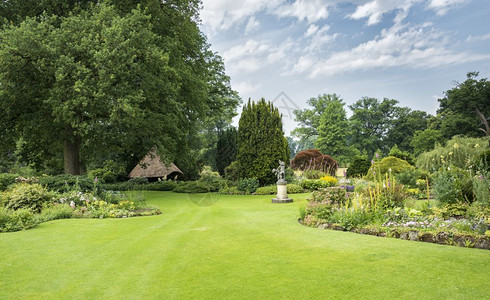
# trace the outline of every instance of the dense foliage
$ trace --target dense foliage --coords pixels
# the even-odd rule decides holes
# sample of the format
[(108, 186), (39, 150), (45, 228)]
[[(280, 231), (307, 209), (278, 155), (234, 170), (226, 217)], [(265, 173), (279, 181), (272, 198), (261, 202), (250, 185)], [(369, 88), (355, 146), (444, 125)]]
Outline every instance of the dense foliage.
[(15, 152), (17, 159), (39, 170), (58, 174), (63, 169), (62, 152), (64, 155), (64, 169), (66, 173), (77, 174), (84, 172), (89, 165), (94, 169), (102, 166), (104, 161), (111, 159), (124, 165), (127, 172), (151, 147), (156, 146), (162, 157), (169, 161), (181, 160), (179, 166), (188, 177), (196, 176), (198, 168), (199, 150), (211, 141), (217, 130), (229, 123), (239, 102), (238, 94), (231, 90), (222, 59), (211, 51), (198, 26), (199, 1), (115, 1), (48, 1), (34, 2), (14, 1), (2, 2), (0, 13), (14, 22), (5, 26), (0, 33), (0, 91), (2, 158)]
[(225, 176), (225, 168), (229, 166), (236, 158), (237, 151), (238, 145), (238, 132), (235, 127), (231, 127), (221, 132), (218, 136), (218, 140), (216, 148), (217, 153), (216, 158), (216, 164), (217, 170), (221, 176)]
[(282, 121), (278, 109), (274, 107), (272, 103), (262, 99), (257, 102), (253, 102), (249, 101), (244, 107), (239, 121), (237, 163), (238, 161), (239, 173), (241, 178), (258, 178), (260, 185), (265, 185), (277, 181), (276, 175), (271, 171), (279, 166), (279, 160), (287, 163), (289, 160), (289, 148), (283, 130)]

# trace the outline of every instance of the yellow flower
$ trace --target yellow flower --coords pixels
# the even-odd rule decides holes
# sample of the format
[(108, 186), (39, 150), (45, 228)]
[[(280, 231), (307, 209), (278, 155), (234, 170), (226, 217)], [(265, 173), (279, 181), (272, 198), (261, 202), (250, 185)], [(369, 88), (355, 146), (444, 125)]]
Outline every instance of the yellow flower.
[(455, 148), (459, 148), (459, 146), (456, 142), (453, 147)]
[(477, 144), (473, 147), (478, 148), (479, 146), (479, 144)]
[(453, 153), (454, 152), (449, 152), (449, 156), (451, 156)]

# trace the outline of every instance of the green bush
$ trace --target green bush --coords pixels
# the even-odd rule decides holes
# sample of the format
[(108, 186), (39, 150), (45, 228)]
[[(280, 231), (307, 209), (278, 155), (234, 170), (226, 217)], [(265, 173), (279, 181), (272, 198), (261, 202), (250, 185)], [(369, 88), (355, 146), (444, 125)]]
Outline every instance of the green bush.
[(228, 186), (221, 188), (219, 191), (220, 194), (233, 195), (246, 195), (247, 193), (248, 192), (241, 191), (235, 186), (229, 187)]
[(456, 167), (463, 169), (468, 169), (472, 166), (478, 165), (482, 154), (488, 150), (485, 146), (489, 141), (485, 138), (468, 138), (456, 136), (447, 142), (445, 146), (437, 146), (434, 150), (422, 153), (416, 160), (416, 167), (430, 172), (435, 172), (442, 168), (447, 168), (447, 166)]
[(237, 186), (238, 190), (241, 191), (251, 194), (255, 192), (259, 186), (259, 181), (256, 179), (258, 178), (243, 178), (238, 181)]
[(205, 193), (210, 192), (210, 186), (204, 183), (196, 181), (189, 181), (176, 187), (173, 191), (173, 192), (180, 193)]
[(16, 182), (16, 178), (20, 176), (18, 174), (2, 173), (0, 175), (0, 191), (3, 191)]
[(331, 203), (325, 202), (313, 201), (311, 201), (306, 204), (305, 213), (305, 215), (308, 216), (312, 217), (316, 221), (315, 224), (305, 224), (308, 225), (317, 225), (317, 223), (326, 223), (332, 213), (332, 209), (333, 207)]
[(41, 223), (53, 220), (62, 219), (67, 219), (72, 218), (74, 209), (68, 205), (70, 204), (64, 204), (58, 204), (50, 205), (42, 209), (41, 213), (36, 215), (35, 216), (36, 223)]
[(312, 197), (307, 201), (325, 202), (334, 205), (344, 205), (347, 199), (347, 193), (345, 189), (346, 188), (338, 187), (331, 187), (329, 188), (325, 188), (315, 191), (313, 191), (311, 195)]
[(148, 184), (149, 182), (147, 178), (141, 177), (135, 177), (133, 178), (132, 178), (127, 181), (128, 185), (141, 185)]
[(425, 186), (420, 186), (420, 180), (429, 180), (429, 184), (431, 181), (431, 177), (429, 173), (428, 172), (412, 168), (408, 168), (397, 174), (395, 174), (395, 177), (398, 183), (405, 185), (406, 187), (413, 188), (425, 189)]
[(442, 170), (436, 173), (433, 177), (433, 189), (436, 199), (442, 204), (454, 204), (464, 202), (473, 203), (473, 190), (471, 177), (468, 172), (458, 168), (453, 168), (448, 170)]
[(225, 179), (235, 182), (239, 180), (240, 176), (240, 172), (239, 168), (238, 163), (239, 162), (235, 161), (225, 168)]
[(275, 185), (269, 185), (267, 186), (261, 187), (256, 190), (255, 193), (257, 195), (273, 195), (277, 193), (277, 186)]
[(105, 183), (114, 183), (125, 180), (127, 175), (124, 165), (117, 163), (112, 160), (108, 160), (103, 163), (103, 168), (99, 168), (91, 170), (88, 174), (88, 178), (93, 180), (97, 178)]
[(28, 229), (34, 227), (36, 224), (33, 213), (27, 209), (21, 209), (14, 211), (6, 209), (0, 209), (0, 232), (10, 232)]
[[(277, 193), (277, 186), (275, 185), (271, 185), (267, 186), (258, 188), (255, 192), (256, 195), (273, 195)], [(290, 194), (294, 194), (301, 193), (303, 192), (303, 188), (301, 186), (294, 184), (287, 184), (287, 193)]]
[(11, 189), (9, 189), (3, 192), (2, 199), (5, 205), (5, 208), (14, 210), (23, 209), (30, 209), (34, 211), (40, 211), (43, 206), (44, 205), (54, 201), (56, 194), (47, 190), (47, 189), (42, 186), (38, 184), (26, 184), (22, 183), (14, 185)]
[(171, 191), (177, 187), (178, 185), (178, 183), (174, 181), (157, 181), (159, 182), (154, 182), (150, 183), (145, 186), (145, 190), (158, 191)]
[(384, 180), (384, 176), (388, 173), (395, 174), (400, 173), (407, 169), (413, 169), (414, 167), (410, 165), (407, 161), (391, 156), (383, 158), (380, 162), (375, 162), (369, 170), (366, 176), (368, 179), (373, 180), (381, 178), (381, 180)]
[(293, 194), (302, 193), (304, 192), (303, 188), (299, 185), (295, 184), (287, 184), (287, 190), (288, 194)]
[(320, 179), (320, 178), (328, 175), (328, 174), (322, 171), (318, 170), (311, 169), (309, 170), (305, 170), (303, 173), (303, 177), (305, 177), (307, 179)]
[(490, 173), (490, 149), (487, 150), (481, 153), (476, 157), (475, 162), (475, 169), (481, 172), (483, 172)]
[(353, 209), (341, 208), (338, 210), (334, 210), (329, 218), (329, 222), (332, 223), (338, 224), (347, 230), (354, 228), (359, 228), (369, 224), (376, 223), (377, 220), (380, 219), (380, 213), (375, 211), (359, 210)]
[(140, 184), (133, 183), (129, 182), (125, 182), (110, 184), (101, 184), (100, 187), (102, 190), (109, 191), (129, 191), (133, 190), (137, 191), (141, 190), (158, 191), (171, 191), (176, 188), (179, 184), (177, 181), (160, 181), (148, 183)]
[(60, 192), (67, 192), (72, 190), (83, 191), (92, 191), (94, 187), (94, 181), (85, 176), (65, 175), (57, 175), (55, 176), (41, 176), (39, 179), (39, 184), (46, 187), (47, 189)]
[(326, 188), (332, 186), (332, 183), (327, 181), (311, 179), (303, 179), (300, 183), (301, 187), (306, 190), (313, 191), (311, 190), (316, 190), (320, 188)]
[(391, 149), (388, 155), (389, 156), (393, 156), (399, 158), (408, 162), (409, 164), (414, 165), (414, 158), (412, 154), (406, 151), (404, 151), (400, 150), (396, 144), (391, 148)]
[(367, 157), (362, 156), (360, 157), (356, 157), (353, 162), (347, 170), (346, 174), (347, 178), (361, 177), (366, 175), (368, 171), (371, 166), (371, 162), (370, 161)]

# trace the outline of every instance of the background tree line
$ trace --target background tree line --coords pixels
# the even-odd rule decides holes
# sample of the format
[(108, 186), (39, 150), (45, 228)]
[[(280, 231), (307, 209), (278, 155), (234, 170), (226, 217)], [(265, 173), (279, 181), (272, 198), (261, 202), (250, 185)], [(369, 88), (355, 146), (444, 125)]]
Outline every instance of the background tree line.
[(297, 139), (288, 138), (292, 156), (299, 151), (311, 148), (318, 148), (321, 152), (330, 155), (345, 165), (350, 163), (359, 155), (372, 157), (377, 150), (385, 155), (396, 145), (400, 150), (417, 155), (434, 148), (437, 143), (443, 144), (454, 136), (458, 135), (470, 137), (483, 137), (482, 131), (488, 133), (488, 124), (486, 118), (490, 117), (490, 83), (486, 78), (478, 79), (478, 72), (469, 72), (464, 82), (455, 84), (453, 88), (446, 91), (444, 97), (439, 100), (439, 107), (435, 116), (430, 115), (423, 111), (413, 110), (407, 107), (400, 107), (397, 100), (386, 98), (382, 100), (374, 98), (364, 97), (348, 107), (353, 114), (348, 118), (344, 101), (337, 94), (325, 94), (308, 100), (309, 109), (295, 110), (296, 121), (300, 124), (291, 134)]

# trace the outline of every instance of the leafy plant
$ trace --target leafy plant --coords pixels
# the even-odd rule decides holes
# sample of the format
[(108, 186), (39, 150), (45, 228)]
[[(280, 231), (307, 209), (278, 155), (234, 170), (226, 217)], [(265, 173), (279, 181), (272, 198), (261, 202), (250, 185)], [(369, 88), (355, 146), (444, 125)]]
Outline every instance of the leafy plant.
[(412, 169), (413, 167), (407, 161), (391, 156), (383, 158), (380, 162), (373, 162), (372, 168), (370, 168), (366, 177), (371, 180), (379, 180), (384, 178), (384, 175), (388, 173), (393, 174), (401, 173), (403, 171), (407, 169)]
[(31, 228), (35, 226), (36, 224), (33, 213), (28, 209), (19, 209), (14, 211), (7, 209), (0, 209), (0, 232), (9, 232), (23, 230)]
[(2, 196), (2, 200), (5, 204), (5, 208), (14, 210), (23, 209), (30, 209), (34, 211), (40, 211), (43, 206), (44, 205), (53, 201), (56, 196), (56, 193), (51, 192), (42, 186), (38, 184), (27, 184), (21, 183), (15, 185), (10, 189), (4, 191)]
[(371, 166), (371, 163), (367, 157), (363, 156), (357, 156), (347, 170), (346, 176), (349, 178), (357, 177), (361, 177), (367, 174), (368, 171)]
[(16, 178), (20, 176), (18, 174), (2, 173), (0, 175), (0, 191), (3, 191), (8, 188), (8, 187), (16, 182)]
[(303, 189), (312, 191), (313, 190), (317, 190), (321, 188), (326, 188), (332, 186), (332, 184), (326, 181), (317, 180), (313, 179), (303, 179), (300, 183), (300, 185)]
[(471, 203), (474, 199), (472, 183), (469, 173), (459, 168), (451, 168), (448, 170), (444, 169), (436, 173), (434, 176), (433, 190), (438, 201), (442, 204), (452, 204), (460, 202), (466, 202)]
[(243, 178), (238, 181), (237, 187), (239, 191), (242, 191), (251, 194), (255, 192), (259, 186), (259, 182), (257, 178)]

